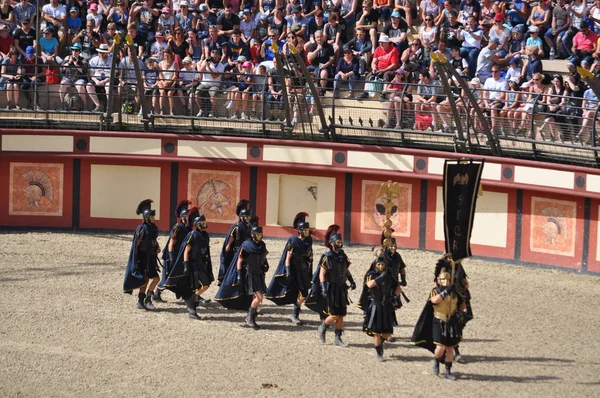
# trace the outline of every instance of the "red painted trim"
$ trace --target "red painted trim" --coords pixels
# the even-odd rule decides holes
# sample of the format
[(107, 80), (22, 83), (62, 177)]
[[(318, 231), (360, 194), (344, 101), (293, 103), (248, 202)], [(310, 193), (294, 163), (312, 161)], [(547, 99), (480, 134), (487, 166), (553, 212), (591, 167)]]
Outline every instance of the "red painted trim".
[(141, 222), (141, 216), (135, 215), (135, 209), (131, 209), (132, 213), (132, 219), (94, 218), (91, 217), (91, 164), (134, 166), (161, 167), (160, 196), (160, 201), (161, 205), (160, 210), (161, 218), (156, 223), (161, 231), (167, 231), (170, 229), (169, 220), (171, 211), (169, 202), (170, 198), (170, 169), (167, 165), (148, 162), (145, 163), (137, 161), (104, 161), (83, 159), (81, 162), (81, 175), (80, 216), (80, 226), (83, 230), (87, 228), (94, 229), (105, 229), (134, 230)]
[[(582, 266), (581, 261), (583, 252), (583, 246), (582, 241), (584, 237), (583, 235), (584, 223), (583, 217), (584, 213), (584, 200), (581, 198), (575, 198), (571, 196), (557, 195), (542, 196), (537, 192), (523, 192), (523, 206), (521, 254), (521, 259), (526, 262), (548, 265), (552, 265), (572, 269), (581, 270)], [(532, 238), (531, 223), (532, 199), (533, 196), (546, 198), (550, 200), (560, 200), (576, 202), (576, 217), (574, 247), (574, 256), (569, 256), (551, 253), (548, 254), (530, 250), (530, 242)]]
[[(68, 228), (72, 226), (73, 191), (73, 167), (71, 159), (54, 159), (48, 160), (37, 157), (30, 157), (23, 156), (15, 157), (3, 156), (0, 160), (0, 225), (5, 226), (28, 227), (49, 227)], [(9, 215), (10, 175), (10, 162), (27, 163), (58, 163), (63, 164), (63, 203), (62, 216), (38, 216), (16, 215)]]
[(588, 258), (588, 264), (587, 268), (588, 272), (600, 272), (600, 261), (596, 259), (596, 254), (598, 247), (598, 229), (600, 225), (599, 220), (600, 215), (598, 209), (599, 204), (600, 206), (600, 201), (596, 200), (592, 200), (590, 206), (591, 206), (590, 217), (589, 245)]
[[(251, 145), (272, 145), (298, 147), (323, 148), (336, 150), (376, 152), (381, 153), (402, 154), (425, 157), (450, 158), (484, 158), (487, 162), (503, 164), (507, 163), (524, 166), (584, 173), (600, 175), (600, 169), (532, 161), (528, 160), (454, 153), (431, 150), (427, 150), (392, 147), (353, 144), (329, 142), (295, 141), (284, 141), (277, 139), (217, 136), (206, 136), (199, 134), (188, 135), (184, 134), (154, 133), (143, 133), (143, 138), (180, 139), (213, 142), (242, 142)], [(141, 138), (140, 132), (126, 132), (75, 130), (11, 129), (0, 129), (0, 136), (5, 135), (77, 135), (119, 137)]]

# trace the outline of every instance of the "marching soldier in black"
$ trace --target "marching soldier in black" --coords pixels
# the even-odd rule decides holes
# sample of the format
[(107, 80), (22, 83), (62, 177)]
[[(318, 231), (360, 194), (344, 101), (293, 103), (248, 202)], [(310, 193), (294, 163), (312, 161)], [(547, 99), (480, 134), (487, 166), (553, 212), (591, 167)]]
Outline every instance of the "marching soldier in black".
[(239, 218), (238, 222), (232, 224), (225, 238), (220, 255), (220, 267), (218, 275), (218, 285), (220, 286), (237, 251), (244, 241), (250, 238), (250, 228), (251, 230), (250, 220), (252, 213), (248, 207), (250, 203), (247, 199), (243, 199), (236, 205), (236, 214)]
[(147, 199), (139, 203), (135, 214), (143, 216), (143, 223), (136, 228), (133, 239), (128, 262), (125, 274), (123, 291), (126, 293), (131, 294), (133, 290), (139, 289), (137, 308), (153, 310), (156, 309), (152, 302), (153, 291), (159, 282), (158, 265), (157, 257), (160, 252), (160, 247), (157, 240), (158, 236), (158, 229), (154, 222), (155, 220), (155, 210), (151, 209), (152, 199)]
[(161, 297), (161, 290), (164, 290), (164, 285), (168, 276), (171, 272), (176, 259), (185, 238), (190, 231), (190, 228), (187, 224), (187, 217), (189, 206), (193, 203), (188, 199), (179, 202), (175, 210), (177, 222), (172, 228), (166, 245), (163, 251), (163, 266), (161, 280), (154, 294), (154, 300), (162, 302), (164, 301)]
[(262, 302), (266, 289), (265, 280), (265, 273), (269, 270), (269, 265), (266, 257), (268, 253), (266, 246), (263, 240), (263, 230), (258, 224), (254, 224), (251, 228), (251, 239), (244, 241), (234, 257), (225, 277), (214, 299), (225, 307), (232, 309), (247, 310), (248, 314), (245, 320), (246, 324), (255, 329), (260, 328), (256, 323), (257, 311), (259, 306)]
[(374, 269), (368, 272), (365, 283), (366, 288), (368, 288), (368, 300), (365, 307), (365, 317), (363, 325), (363, 331), (370, 336), (374, 336), (374, 343), (378, 361), (383, 361), (383, 344), (393, 333), (393, 328), (396, 324), (395, 311), (393, 301), (400, 293), (401, 287), (393, 280), (391, 271), (387, 268), (385, 259), (381, 257), (375, 261)]
[(290, 316), (290, 320), (297, 326), (303, 325), (299, 317), (301, 306), (307, 296), (310, 288), (313, 262), (312, 240), (310, 226), (306, 220), (308, 213), (302, 212), (297, 214), (293, 222), (293, 226), (297, 229), (297, 236), (290, 237), (286, 243), (279, 262), (266, 293), (266, 297), (278, 305), (294, 304), (294, 308), (293, 312)]
[(165, 282), (164, 287), (174, 292), (176, 296), (184, 299), (190, 318), (195, 319), (200, 319), (197, 313), (198, 299), (199, 295), (206, 291), (214, 279), (212, 271), (212, 264), (210, 252), (210, 238), (206, 230), (207, 225), (205, 216), (200, 214), (198, 207), (194, 207), (187, 213), (187, 225), (191, 226), (191, 231), (183, 238), (182, 243), (171, 271)]
[(349, 280), (352, 291), (357, 288), (349, 269), (350, 263), (347, 256), (343, 250), (343, 237), (338, 231), (340, 226), (332, 225), (328, 228), (325, 237), (325, 244), (330, 250), (321, 257), (318, 268), (313, 275), (313, 284), (306, 302), (307, 307), (314, 311), (327, 315), (318, 329), (318, 335), (322, 343), (326, 342), (327, 327), (335, 323), (335, 335), (334, 344), (339, 347), (348, 346), (341, 340), (344, 324), (344, 318), (347, 314), (348, 296), (346, 281)]
[(210, 252), (210, 238), (206, 230), (207, 224), (205, 216), (199, 214), (197, 207), (190, 210), (189, 218), (192, 223), (192, 230), (185, 239), (183, 251), (183, 270), (187, 284), (192, 293), (190, 298), (185, 301), (191, 318), (200, 319), (196, 311), (198, 299), (208, 288), (214, 280), (212, 269), (212, 262)]

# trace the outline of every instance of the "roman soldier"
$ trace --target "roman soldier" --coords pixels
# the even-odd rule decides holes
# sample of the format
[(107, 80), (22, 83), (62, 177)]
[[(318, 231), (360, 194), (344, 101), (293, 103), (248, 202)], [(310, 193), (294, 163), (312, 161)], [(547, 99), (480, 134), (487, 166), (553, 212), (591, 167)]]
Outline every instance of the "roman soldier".
[[(473, 317), (473, 313), (471, 303), (470, 286), (467, 275), (462, 264), (462, 260), (453, 261), (450, 253), (445, 253), (442, 258), (440, 258), (436, 264), (435, 275), (438, 275), (443, 269), (451, 275), (451, 280), (456, 292), (463, 300), (466, 306), (466, 314), (460, 320), (464, 322), (461, 325), (461, 330)], [(456, 362), (462, 363), (463, 359), (460, 353), (458, 344), (454, 349)], [(436, 281), (433, 282), (437, 285)]]
[(386, 264), (386, 260), (382, 257), (376, 259), (374, 267), (367, 274), (365, 282), (365, 286), (368, 290), (368, 301), (365, 307), (365, 316), (363, 326), (363, 331), (374, 338), (374, 343), (378, 361), (383, 361), (383, 344), (393, 333), (393, 328), (396, 324), (395, 310), (393, 300), (393, 298), (399, 296), (401, 287), (394, 281), (391, 273)]
[(172, 228), (167, 242), (162, 254), (163, 262), (163, 266), (161, 280), (154, 294), (154, 301), (164, 301), (161, 297), (161, 291), (164, 290), (164, 284), (172, 269), (180, 249), (183, 242), (190, 230), (187, 223), (187, 217), (189, 206), (193, 203), (188, 199), (180, 201), (175, 210), (177, 222)]
[(263, 231), (256, 221), (252, 225), (250, 232), (251, 238), (243, 242), (234, 257), (229, 267), (215, 298), (223, 306), (230, 309), (248, 310), (248, 314), (245, 321), (248, 326), (256, 329), (260, 328), (256, 323), (257, 311), (266, 290), (265, 281), (265, 273), (270, 269), (266, 257), (268, 253), (263, 238)]
[(356, 289), (356, 285), (349, 270), (350, 263), (347, 256), (343, 250), (343, 239), (338, 226), (334, 224), (329, 227), (325, 235), (325, 246), (329, 248), (328, 252), (322, 255), (318, 268), (313, 275), (311, 290), (305, 303), (308, 308), (319, 313), (323, 321), (318, 329), (318, 336), (322, 342), (326, 343), (326, 332), (328, 327), (335, 323), (335, 335), (334, 344), (339, 347), (348, 346), (341, 340), (344, 324), (344, 318), (347, 312), (348, 296), (346, 281), (350, 281), (350, 289)]
[(290, 316), (290, 320), (297, 326), (303, 325), (299, 317), (302, 303), (304, 302), (310, 288), (313, 262), (312, 241), (310, 226), (306, 219), (309, 213), (302, 212), (297, 214), (293, 221), (293, 226), (297, 231), (297, 235), (290, 237), (287, 241), (272, 279), (266, 293), (266, 297), (277, 305), (281, 305), (294, 304), (293, 312)]
[(233, 258), (244, 241), (250, 238), (250, 227), (251, 210), (248, 208), (250, 203), (247, 199), (243, 199), (236, 205), (236, 214), (239, 218), (239, 220), (231, 226), (224, 240), (220, 256), (220, 267), (218, 275), (218, 285), (220, 285), (227, 272), (229, 266), (232, 262)]
[(158, 236), (158, 228), (155, 224), (155, 211), (151, 207), (153, 200), (147, 199), (139, 203), (136, 212), (137, 215), (142, 215), (143, 221), (136, 229), (133, 239), (124, 279), (124, 285), (123, 289), (125, 293), (131, 294), (133, 290), (139, 289), (137, 308), (153, 310), (156, 309), (152, 302), (153, 291), (159, 282), (158, 265), (157, 257), (160, 252), (160, 247), (157, 240)]
[(432, 289), (429, 299), (418, 321), (411, 339), (413, 343), (429, 350), (434, 354), (433, 367), (433, 374), (438, 376), (440, 362), (445, 362), (445, 378), (452, 381), (457, 378), (451, 373), (452, 364), (454, 357), (454, 349), (460, 341), (462, 336), (461, 324), (466, 311), (466, 306), (460, 295), (456, 293), (455, 288), (451, 281), (451, 275), (443, 268), (436, 278), (437, 286)]
[(173, 266), (173, 268), (165, 283), (165, 287), (173, 291), (178, 297), (182, 297), (185, 301), (190, 319), (201, 319), (197, 313), (198, 297), (209, 288), (210, 284), (214, 281), (210, 251), (210, 238), (207, 232), (207, 225), (205, 216), (200, 214), (198, 207), (194, 207), (187, 213), (187, 224), (191, 226), (191, 231), (184, 238)]

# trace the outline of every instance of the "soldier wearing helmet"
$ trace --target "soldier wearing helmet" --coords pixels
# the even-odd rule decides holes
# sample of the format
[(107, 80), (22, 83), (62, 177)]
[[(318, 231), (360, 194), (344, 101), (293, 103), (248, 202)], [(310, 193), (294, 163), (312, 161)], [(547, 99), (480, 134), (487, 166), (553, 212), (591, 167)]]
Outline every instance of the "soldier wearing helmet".
[(302, 212), (296, 215), (293, 222), (293, 226), (297, 231), (297, 235), (290, 237), (287, 241), (272, 279), (266, 293), (266, 297), (278, 305), (294, 304), (293, 312), (290, 316), (290, 320), (297, 326), (303, 325), (299, 318), (301, 306), (307, 296), (311, 285), (312, 265), (313, 260), (312, 241), (310, 226), (309, 222), (307, 221), (308, 213)]
[(458, 294), (452, 281), (452, 274), (444, 267), (439, 267), (439, 261), (436, 270), (436, 285), (432, 290), (428, 301), (418, 321), (411, 339), (413, 343), (429, 350), (434, 353), (433, 368), (433, 375), (439, 375), (439, 362), (444, 362), (446, 368), (444, 377), (448, 380), (457, 380), (451, 371), (454, 355), (454, 349), (459, 343), (462, 337), (462, 319), (465, 315), (466, 306), (462, 297)]
[(250, 221), (252, 214), (251, 210), (249, 209), (250, 201), (243, 199), (236, 205), (236, 214), (239, 218), (239, 220), (231, 226), (227, 234), (222, 247), (220, 257), (220, 266), (218, 276), (218, 285), (220, 285), (228, 270), (237, 251), (244, 241), (250, 238)]
[(383, 361), (383, 344), (393, 333), (393, 328), (396, 324), (395, 312), (393, 302), (393, 297), (400, 294), (400, 286), (395, 283), (383, 257), (380, 257), (375, 260), (374, 265), (365, 278), (365, 286), (368, 290), (368, 300), (365, 306), (365, 316), (363, 326), (363, 331), (368, 335), (374, 337), (374, 344), (378, 361)]
[(344, 318), (347, 312), (348, 295), (346, 281), (349, 281), (352, 290), (357, 288), (349, 269), (350, 263), (347, 256), (343, 250), (343, 239), (338, 225), (331, 225), (325, 235), (325, 246), (329, 248), (328, 252), (322, 255), (318, 268), (313, 275), (313, 284), (306, 302), (307, 307), (319, 313), (324, 319), (318, 329), (318, 335), (322, 342), (326, 343), (326, 334), (327, 328), (335, 323), (335, 335), (334, 344), (339, 347), (348, 346), (341, 340), (344, 324)]
[(186, 199), (179, 202), (175, 210), (177, 222), (170, 231), (169, 238), (163, 251), (163, 266), (161, 280), (154, 294), (154, 301), (164, 301), (161, 297), (161, 290), (164, 290), (164, 284), (168, 275), (169, 275), (172, 270), (173, 266), (182, 244), (190, 229), (187, 224), (187, 216), (189, 207), (192, 203), (191, 201)]
[(234, 257), (215, 298), (223, 306), (230, 309), (247, 310), (248, 314), (245, 319), (246, 325), (255, 329), (260, 328), (256, 323), (257, 311), (263, 299), (266, 290), (265, 279), (265, 274), (270, 268), (266, 257), (268, 253), (263, 237), (263, 229), (258, 224), (258, 218), (251, 220), (250, 239), (244, 241)]
[(142, 215), (143, 219), (143, 223), (138, 226), (134, 234), (127, 267), (125, 274), (123, 291), (126, 293), (131, 294), (133, 290), (139, 289), (137, 309), (155, 309), (152, 300), (153, 291), (157, 285), (159, 280), (157, 256), (160, 252), (160, 247), (157, 240), (158, 236), (158, 229), (154, 222), (156, 212), (151, 208), (152, 200), (147, 199), (139, 203), (136, 212), (137, 215)]

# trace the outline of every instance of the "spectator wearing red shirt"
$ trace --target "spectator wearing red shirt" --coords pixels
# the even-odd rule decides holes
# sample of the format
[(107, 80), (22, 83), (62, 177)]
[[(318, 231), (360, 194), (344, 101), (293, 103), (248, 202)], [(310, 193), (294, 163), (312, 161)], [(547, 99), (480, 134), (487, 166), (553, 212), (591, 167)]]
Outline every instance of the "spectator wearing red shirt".
[(9, 35), (7, 25), (0, 25), (0, 61), (8, 57), (8, 53), (11, 47), (14, 46), (14, 38)]
[(371, 65), (372, 69), (372, 74), (383, 78), (385, 82), (390, 82), (394, 77), (395, 71), (398, 67), (398, 52), (396, 47), (391, 42), (388, 36), (381, 34), (379, 41), (380, 45), (375, 49)]
[(580, 31), (574, 36), (572, 48), (573, 56), (569, 59), (577, 65), (580, 63), (585, 68), (589, 68), (593, 61), (592, 55), (593, 55), (597, 48), (598, 37), (590, 28), (593, 24), (593, 22), (586, 18), (581, 23)]

